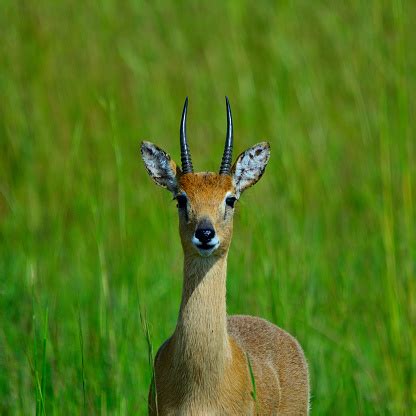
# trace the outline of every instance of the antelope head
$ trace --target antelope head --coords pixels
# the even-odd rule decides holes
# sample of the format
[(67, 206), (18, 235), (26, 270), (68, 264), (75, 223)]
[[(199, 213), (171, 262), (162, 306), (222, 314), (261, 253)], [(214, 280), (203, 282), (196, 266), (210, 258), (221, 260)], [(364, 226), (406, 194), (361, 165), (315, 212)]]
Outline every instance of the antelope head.
[(186, 98), (182, 114), (180, 129), (181, 169), (166, 152), (151, 142), (144, 141), (141, 145), (141, 154), (149, 175), (157, 185), (168, 189), (176, 200), (178, 209), (180, 235), (184, 252), (205, 257), (225, 255), (228, 251), (232, 235), (234, 208), (243, 191), (256, 183), (262, 177), (270, 156), (270, 145), (266, 142), (258, 143), (240, 154), (232, 166), (233, 128), (231, 109), (227, 96), (226, 99), (227, 122), (227, 131), (223, 156), (219, 173), (209, 172), (202, 172), (194, 173), (186, 132), (186, 125), (188, 102)]

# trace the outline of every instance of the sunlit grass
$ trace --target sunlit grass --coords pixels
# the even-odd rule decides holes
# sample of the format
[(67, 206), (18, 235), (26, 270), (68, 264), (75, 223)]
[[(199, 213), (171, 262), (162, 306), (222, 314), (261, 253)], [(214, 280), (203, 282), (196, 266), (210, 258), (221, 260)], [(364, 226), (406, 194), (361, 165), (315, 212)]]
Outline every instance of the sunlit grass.
[[(236, 154), (256, 142), (269, 139), (272, 149), (271, 161), (262, 180), (245, 194), (238, 205), (228, 269), (228, 312), (263, 316), (292, 333), (304, 347), (311, 371), (312, 414), (412, 414), (416, 406), (416, 256), (415, 201), (416, 168), (414, 116), (416, 91), (415, 6), (412, 2), (385, 2), (319, 3), (306, 1), (245, 4), (233, 2), (192, 5), (111, 1), (80, 6), (67, 2), (15, 2), (7, 0), (0, 5), (0, 414), (145, 414), (152, 369), (149, 360), (174, 329), (180, 301), (182, 264), (175, 205), (168, 193), (153, 186), (139, 158), (139, 141), (152, 139), (179, 160), (179, 118), (185, 95), (190, 97), (188, 133), (195, 167), (199, 170), (218, 170), (226, 127), (224, 96), (229, 95), (234, 116)], [(140, 314), (146, 310), (144, 326)]]

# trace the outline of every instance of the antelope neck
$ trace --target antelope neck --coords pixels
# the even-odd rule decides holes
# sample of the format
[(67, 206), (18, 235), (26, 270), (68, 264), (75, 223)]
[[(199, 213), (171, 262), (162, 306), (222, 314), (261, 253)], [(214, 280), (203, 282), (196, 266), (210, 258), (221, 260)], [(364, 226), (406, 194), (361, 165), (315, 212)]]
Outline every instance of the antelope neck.
[(182, 297), (179, 315), (174, 337), (175, 341), (175, 366), (179, 366), (183, 375), (193, 373), (193, 377), (198, 372), (207, 383), (214, 381), (222, 375), (227, 362), (231, 359), (231, 355), (227, 331), (226, 302), (226, 282), (227, 254), (220, 257), (211, 257), (205, 258), (197, 256), (189, 256), (185, 254), (184, 263), (184, 279)]

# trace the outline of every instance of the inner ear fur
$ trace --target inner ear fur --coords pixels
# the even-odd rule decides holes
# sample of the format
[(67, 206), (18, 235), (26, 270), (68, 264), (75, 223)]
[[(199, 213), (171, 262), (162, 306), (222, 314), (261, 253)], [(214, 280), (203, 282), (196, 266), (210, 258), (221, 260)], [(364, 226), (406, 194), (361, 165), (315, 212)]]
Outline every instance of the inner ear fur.
[(176, 193), (178, 188), (178, 181), (181, 174), (181, 170), (171, 158), (169, 154), (155, 144), (144, 140), (141, 144), (141, 155), (147, 171), (149, 175), (157, 185), (167, 189), (173, 193)]
[(270, 144), (267, 142), (261, 142), (247, 149), (238, 156), (232, 168), (231, 173), (235, 187), (238, 198), (244, 190), (254, 185), (262, 177), (270, 157)]

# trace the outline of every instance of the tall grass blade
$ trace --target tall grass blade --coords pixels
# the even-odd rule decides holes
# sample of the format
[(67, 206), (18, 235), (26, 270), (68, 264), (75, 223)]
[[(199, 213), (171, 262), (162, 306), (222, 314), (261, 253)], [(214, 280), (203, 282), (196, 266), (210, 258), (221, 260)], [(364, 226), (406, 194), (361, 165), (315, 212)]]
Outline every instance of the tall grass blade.
[(81, 356), (81, 365), (82, 379), (83, 401), (83, 408), (84, 414), (87, 414), (86, 403), (86, 383), (85, 376), (84, 355), (84, 346), (83, 335), (82, 326), (81, 315), (79, 311), (78, 318), (79, 337)]
[(153, 349), (148, 322), (146, 317), (139, 308), (140, 319), (145, 336), (147, 348), (148, 362), (151, 369), (152, 378), (151, 382), (150, 391), (150, 395), (152, 396), (153, 402), (156, 408), (156, 415), (158, 415), (158, 402), (157, 398), (156, 379), (154, 364), (154, 358)]
[(247, 352), (246, 354), (249, 371), (250, 378), (252, 387), (251, 396), (252, 397), (254, 402), (255, 402), (256, 414), (259, 414), (259, 410), (257, 397), (257, 393), (255, 377), (252, 366), (250, 358)]

